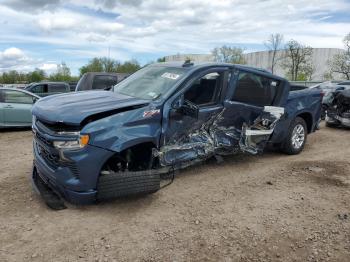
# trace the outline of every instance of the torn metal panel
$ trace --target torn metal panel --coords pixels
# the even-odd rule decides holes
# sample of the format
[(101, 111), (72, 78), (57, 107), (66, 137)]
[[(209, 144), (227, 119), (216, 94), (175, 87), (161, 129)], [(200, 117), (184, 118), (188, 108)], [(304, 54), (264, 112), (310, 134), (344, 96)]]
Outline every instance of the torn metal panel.
[(218, 113), (213, 115), (198, 128), (189, 130), (186, 134), (171, 143), (163, 146), (156, 154), (159, 158), (162, 166), (173, 165), (190, 161), (202, 161), (214, 155), (223, 155), (232, 154), (240, 152), (247, 152), (252, 154), (256, 154), (262, 152), (269, 138), (272, 133), (277, 122), (284, 113), (284, 108), (269, 106), (265, 107), (261, 115), (253, 121), (253, 124), (249, 125), (246, 123), (239, 129), (234, 126), (223, 126), (224, 119), (223, 114), (225, 109)]
[(350, 90), (345, 90), (343, 91), (338, 91), (331, 93), (328, 100), (327, 99), (328, 106), (326, 120), (329, 123), (336, 124), (340, 124), (347, 127), (350, 127)]
[(273, 132), (277, 122), (281, 118), (284, 113), (284, 108), (279, 107), (265, 106), (262, 114), (254, 121), (253, 125), (249, 126), (244, 123), (242, 129), (242, 134), (239, 143), (241, 150), (253, 154), (257, 154), (263, 151), (270, 136)]

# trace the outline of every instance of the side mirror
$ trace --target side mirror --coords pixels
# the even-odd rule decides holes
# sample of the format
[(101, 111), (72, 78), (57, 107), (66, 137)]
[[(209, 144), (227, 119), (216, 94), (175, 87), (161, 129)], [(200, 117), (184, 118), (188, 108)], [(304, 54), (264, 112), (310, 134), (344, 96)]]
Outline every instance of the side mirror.
[(37, 101), (38, 99), (38, 98), (33, 96), (32, 99), (34, 105)]
[(184, 99), (184, 95), (182, 95), (173, 103), (172, 108), (178, 113), (180, 113), (184, 115), (192, 117), (196, 119), (198, 119), (199, 107), (195, 104), (188, 100)]
[(183, 114), (194, 118), (197, 119), (198, 119), (199, 109), (199, 107), (195, 104), (187, 100), (184, 100), (184, 103), (181, 108)]

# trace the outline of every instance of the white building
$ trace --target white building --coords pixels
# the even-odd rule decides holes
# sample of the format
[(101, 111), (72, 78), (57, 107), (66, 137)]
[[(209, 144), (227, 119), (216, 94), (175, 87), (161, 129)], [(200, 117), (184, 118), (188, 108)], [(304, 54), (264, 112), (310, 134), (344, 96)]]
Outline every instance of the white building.
[[(324, 80), (324, 74), (329, 71), (328, 62), (335, 54), (339, 54), (345, 51), (344, 50), (335, 48), (313, 48), (312, 62), (315, 67), (315, 71), (312, 77), (312, 81), (320, 81)], [(272, 55), (272, 51), (262, 51), (258, 52), (255, 52), (243, 54), (247, 65), (251, 66), (265, 69), (271, 72)], [(174, 61), (186, 61), (184, 60), (189, 59), (196, 62), (214, 61), (213, 55), (209, 54), (178, 54), (176, 55), (166, 56), (165, 59), (167, 62)], [(285, 50), (279, 50), (277, 54), (278, 61), (274, 69), (274, 74), (284, 77), (286, 74), (285, 70), (282, 66), (282, 61), (285, 56)], [(334, 76), (337, 78), (341, 76)]]

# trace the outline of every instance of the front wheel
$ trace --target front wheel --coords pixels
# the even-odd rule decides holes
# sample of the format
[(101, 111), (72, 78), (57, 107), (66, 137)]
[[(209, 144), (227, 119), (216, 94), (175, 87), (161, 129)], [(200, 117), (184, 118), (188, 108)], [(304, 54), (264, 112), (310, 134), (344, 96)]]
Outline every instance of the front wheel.
[(281, 148), (284, 153), (291, 155), (295, 155), (300, 153), (303, 149), (305, 145), (307, 137), (307, 127), (305, 122), (303, 118), (298, 117), (293, 120), (293, 121), (288, 131), (288, 133), (286, 139)]

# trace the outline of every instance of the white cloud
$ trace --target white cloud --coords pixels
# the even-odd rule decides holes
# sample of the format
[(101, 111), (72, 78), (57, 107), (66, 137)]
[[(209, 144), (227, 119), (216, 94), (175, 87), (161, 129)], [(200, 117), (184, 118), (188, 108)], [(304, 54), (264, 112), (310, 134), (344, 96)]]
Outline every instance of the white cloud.
[(35, 59), (26, 55), (24, 51), (18, 48), (14, 47), (10, 47), (2, 51), (0, 49), (0, 72), (12, 70), (18, 70), (16, 71), (26, 72), (34, 70), (36, 68), (42, 69), (48, 73), (54, 72), (57, 68), (57, 63), (42, 63), (42, 61), (38, 59)]
[(61, 30), (66, 30), (70, 29), (77, 24), (78, 21), (71, 17), (44, 17), (46, 18), (41, 18), (38, 20), (38, 24), (40, 28), (46, 31)]
[(6, 49), (2, 51), (0, 51), (0, 71), (4, 71), (14, 69), (18, 67), (23, 67), (27, 66), (30, 59), (26, 56), (22, 50), (15, 47), (11, 47)]
[(1, 55), (3, 59), (16, 60), (25, 60), (26, 58), (22, 50), (19, 49), (15, 47), (10, 47), (12, 48), (5, 49), (1, 54), (0, 52), (0, 57)]
[(43, 64), (38, 68), (45, 71), (53, 71), (57, 69), (57, 64), (49, 63), (45, 63)]
[[(46, 45), (45, 56), (54, 61), (69, 59), (75, 64), (79, 61), (91, 59), (91, 55), (106, 56), (109, 46), (116, 59), (129, 59), (139, 54), (149, 54), (208, 53), (213, 47), (224, 44), (240, 44), (253, 51), (252, 45), (261, 45), (271, 33), (281, 33), (285, 35), (285, 40), (294, 39), (314, 47), (342, 47), (342, 38), (349, 32), (350, 24), (350, 19), (339, 22), (331, 21), (332, 17), (337, 17), (337, 12), (350, 13), (350, 2), (346, 0), (234, 0), (165, 0), (161, 1), (155, 0), (74, 0), (62, 1), (54, 0), (49, 1), (35, 0), (6, 1), (0, 8), (0, 23), (4, 23), (0, 43), (12, 46), (17, 43), (34, 45), (42, 47)], [(31, 51), (39, 61), (44, 52), (41, 48)], [(21, 3), (25, 8), (18, 7)]]

